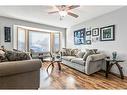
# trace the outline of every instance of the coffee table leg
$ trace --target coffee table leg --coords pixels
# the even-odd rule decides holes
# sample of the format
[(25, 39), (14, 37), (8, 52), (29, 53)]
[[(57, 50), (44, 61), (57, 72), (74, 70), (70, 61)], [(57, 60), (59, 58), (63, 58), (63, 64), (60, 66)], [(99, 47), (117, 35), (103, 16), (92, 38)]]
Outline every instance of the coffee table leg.
[(52, 61), (47, 68), (47, 73), (49, 68), (52, 64), (52, 70), (54, 67), (54, 63)]
[(60, 62), (57, 62), (59, 70), (61, 70), (61, 67)]

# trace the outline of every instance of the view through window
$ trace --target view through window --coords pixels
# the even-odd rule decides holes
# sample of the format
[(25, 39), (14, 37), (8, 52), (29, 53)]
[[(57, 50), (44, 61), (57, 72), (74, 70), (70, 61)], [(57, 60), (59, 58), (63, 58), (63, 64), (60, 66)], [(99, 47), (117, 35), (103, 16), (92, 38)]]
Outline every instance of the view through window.
[(55, 44), (51, 45), (50, 44), (50, 38), (51, 38), (53, 37), (49, 37), (52, 36), (50, 32), (46, 32), (33, 30), (30, 30), (18, 27), (17, 31), (18, 30), (17, 34), (18, 38), (17, 36), (18, 39), (17, 44), (17, 49), (23, 51), (29, 51), (30, 49), (34, 52), (50, 52), (51, 47), (52, 49), (53, 47), (54, 51), (58, 51), (60, 48), (60, 34), (59, 32), (55, 32), (52, 34), (54, 34), (53, 38), (54, 37), (54, 40), (52, 39), (52, 42)]
[(45, 52), (49, 52), (50, 50), (50, 33), (40, 32), (34, 31), (30, 31), (29, 34), (29, 48), (36, 52), (43, 52), (44, 51)]

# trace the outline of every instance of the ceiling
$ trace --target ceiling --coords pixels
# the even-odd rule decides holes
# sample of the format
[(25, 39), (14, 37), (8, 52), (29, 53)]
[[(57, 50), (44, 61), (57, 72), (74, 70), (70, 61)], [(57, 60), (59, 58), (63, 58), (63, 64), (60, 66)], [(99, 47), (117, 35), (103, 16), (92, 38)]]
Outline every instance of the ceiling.
[(85, 21), (105, 14), (118, 9), (122, 7), (123, 6), (81, 6), (72, 10), (75, 13), (79, 15), (79, 17), (77, 18), (72, 17), (67, 15), (61, 22), (59, 15), (59, 14), (55, 13), (57, 14), (48, 14), (48, 12), (54, 10), (54, 7), (52, 6), (47, 6), (43, 5), (41, 6), (0, 6), (0, 16), (3, 16), (13, 18), (24, 20), (30, 21), (38, 23), (52, 25), (54, 26), (66, 28), (74, 25), (83, 21)]

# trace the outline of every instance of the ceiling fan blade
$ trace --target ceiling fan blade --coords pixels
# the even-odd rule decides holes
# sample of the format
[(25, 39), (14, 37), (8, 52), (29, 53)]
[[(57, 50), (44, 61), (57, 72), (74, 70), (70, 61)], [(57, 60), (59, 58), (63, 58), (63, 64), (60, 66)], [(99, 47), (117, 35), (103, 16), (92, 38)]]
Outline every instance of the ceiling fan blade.
[(70, 12), (68, 12), (68, 15), (72, 16), (76, 18), (79, 17), (78, 15)]
[(60, 12), (62, 9), (60, 5), (56, 5), (56, 7)]
[(52, 12), (48, 12), (48, 14), (58, 13), (58, 11), (54, 11)]
[(69, 10), (79, 7), (81, 6), (79, 5), (71, 5), (73, 6), (69, 6), (68, 9)]

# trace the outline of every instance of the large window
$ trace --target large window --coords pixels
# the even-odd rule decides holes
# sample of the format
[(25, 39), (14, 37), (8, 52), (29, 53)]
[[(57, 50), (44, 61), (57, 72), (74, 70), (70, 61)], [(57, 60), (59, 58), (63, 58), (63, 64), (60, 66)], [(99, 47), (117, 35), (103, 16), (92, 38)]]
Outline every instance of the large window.
[(26, 33), (25, 29), (21, 28), (18, 28), (18, 50), (25, 51), (26, 49), (26, 44), (25, 39), (26, 39), (25, 35)]
[(35, 52), (43, 52), (44, 51), (45, 52), (50, 51), (50, 33), (40, 32), (34, 31), (30, 31), (29, 34), (29, 48), (33, 50)]
[[(36, 53), (37, 52), (43, 52), (58, 51), (60, 48), (60, 34), (59, 32), (55, 33), (47, 32), (32, 30), (27, 29), (23, 28), (19, 28), (18, 26), (17, 37), (17, 41), (16, 39), (17, 43), (17, 49), (23, 51), (29, 51), (30, 49), (34, 52)], [(51, 41), (52, 43), (49, 42)]]

